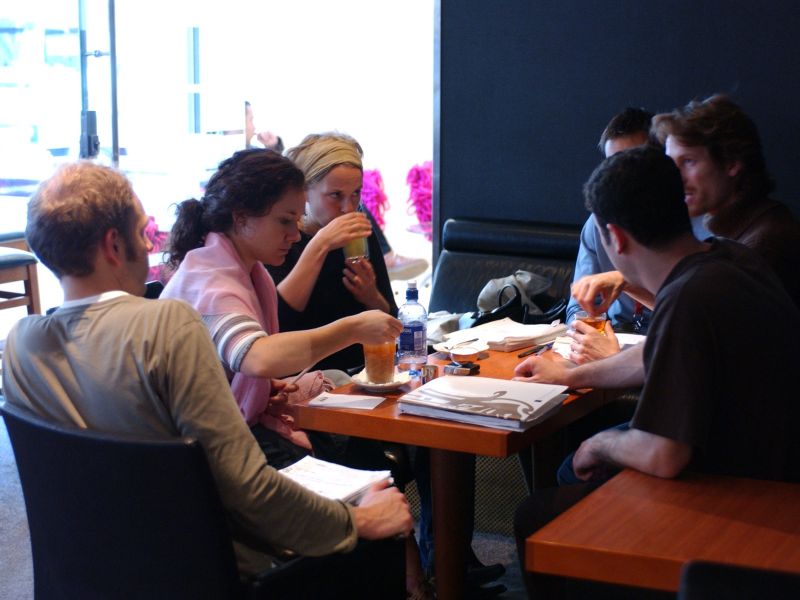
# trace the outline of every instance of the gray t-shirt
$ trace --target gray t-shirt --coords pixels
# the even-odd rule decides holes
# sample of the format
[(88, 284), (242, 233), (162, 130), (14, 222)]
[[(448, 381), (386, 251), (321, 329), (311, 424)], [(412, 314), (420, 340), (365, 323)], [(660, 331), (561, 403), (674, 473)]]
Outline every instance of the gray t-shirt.
[[(270, 468), (236, 405), (209, 335), (198, 314), (186, 302), (175, 300), (149, 300), (113, 292), (90, 304), (64, 306), (49, 316), (30, 316), (20, 321), (9, 334), (4, 352), (3, 389), (6, 401), (53, 421), (105, 432), (167, 438), (179, 436), (197, 438), (205, 451), (231, 524), (240, 571), (251, 574), (270, 566), (269, 550), (289, 549), (303, 555), (314, 556), (353, 549), (357, 538), (349, 508), (345, 504), (325, 499), (302, 488)], [(254, 538), (265, 545), (257, 550), (240, 541)]]

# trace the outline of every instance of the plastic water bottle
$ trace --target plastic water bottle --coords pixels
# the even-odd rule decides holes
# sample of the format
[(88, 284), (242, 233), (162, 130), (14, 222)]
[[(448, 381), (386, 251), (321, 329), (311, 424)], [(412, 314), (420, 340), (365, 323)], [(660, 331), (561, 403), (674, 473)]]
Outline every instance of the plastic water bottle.
[(418, 301), (418, 292), (415, 280), (409, 280), (406, 292), (406, 302), (399, 308), (398, 319), (403, 323), (403, 330), (398, 340), (397, 348), (398, 366), (399, 370), (408, 370), (413, 375), (418, 375), (421, 368), (427, 361), (427, 313), (425, 309)]

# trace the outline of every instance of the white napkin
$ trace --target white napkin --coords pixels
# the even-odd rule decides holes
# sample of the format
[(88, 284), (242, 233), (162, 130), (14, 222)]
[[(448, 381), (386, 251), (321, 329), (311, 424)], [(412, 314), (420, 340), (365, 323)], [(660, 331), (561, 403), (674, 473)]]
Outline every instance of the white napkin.
[(343, 394), (323, 393), (309, 401), (309, 406), (320, 406), (334, 408), (342, 408), (363, 409), (372, 410), (386, 399), (379, 396), (365, 396)]

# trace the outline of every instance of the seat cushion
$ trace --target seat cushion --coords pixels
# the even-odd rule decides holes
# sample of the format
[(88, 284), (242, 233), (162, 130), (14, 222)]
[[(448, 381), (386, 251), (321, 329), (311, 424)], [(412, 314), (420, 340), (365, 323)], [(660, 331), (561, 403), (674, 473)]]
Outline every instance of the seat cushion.
[(10, 248), (0, 247), (0, 269), (12, 268), (37, 263), (37, 259), (33, 253), (23, 251)]
[(7, 232), (0, 232), (0, 243), (16, 240), (25, 240), (25, 235), (24, 231), (9, 231)]

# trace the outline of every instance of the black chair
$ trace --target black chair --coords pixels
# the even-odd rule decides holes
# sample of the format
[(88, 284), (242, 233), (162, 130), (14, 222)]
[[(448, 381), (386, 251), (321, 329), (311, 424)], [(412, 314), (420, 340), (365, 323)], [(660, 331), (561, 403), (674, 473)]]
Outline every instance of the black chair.
[(148, 299), (157, 299), (160, 295), (165, 287), (163, 282), (156, 280), (146, 282), (146, 287), (144, 297)]
[[(354, 552), (317, 558), (295, 558), (247, 580), (239, 577), (224, 511), (202, 448), (193, 439), (157, 440), (111, 435), (49, 423), (0, 399), (0, 413), (4, 417), (15, 456), (25, 501), (31, 539), (35, 598), (58, 599), (128, 598), (181, 600), (241, 598), (279, 600), (316, 600), (322, 598), (371, 598), (377, 589), (381, 598), (405, 598), (404, 544), (402, 540), (360, 541)], [(372, 565), (362, 572), (360, 565)]]
[(679, 587), (678, 600), (754, 600), (758, 599), (781, 600), (797, 600), (800, 596), (800, 575), (796, 574), (701, 561), (690, 561), (683, 567)]
[(195, 440), (164, 441), (124, 438), (48, 423), (6, 403), (1, 407), (17, 462), (27, 512), (33, 557), (35, 597), (40, 598), (232, 598), (243, 595), (224, 512), (202, 449)]

